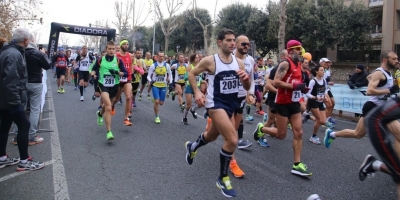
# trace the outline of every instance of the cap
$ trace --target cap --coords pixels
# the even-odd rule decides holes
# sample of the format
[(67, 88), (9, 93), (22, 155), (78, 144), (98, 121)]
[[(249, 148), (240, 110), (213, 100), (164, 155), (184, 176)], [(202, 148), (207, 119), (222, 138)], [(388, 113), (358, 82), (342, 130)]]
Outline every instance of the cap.
[(77, 50), (81, 50), (81, 47), (77, 47)]
[(326, 62), (332, 62), (327, 58), (321, 58), (319, 62), (319, 63)]
[(364, 70), (365, 69), (364, 65), (360, 64), (357, 64), (356, 67), (357, 69)]
[(302, 47), (302, 45), (299, 41), (295, 40), (289, 40), (287, 43), (287, 49), (290, 49), (296, 47)]
[(64, 51), (64, 49), (65, 48), (61, 47), (57, 50), (62, 51)]
[(70, 48), (67, 49), (68, 51), (72, 51), (72, 49)]

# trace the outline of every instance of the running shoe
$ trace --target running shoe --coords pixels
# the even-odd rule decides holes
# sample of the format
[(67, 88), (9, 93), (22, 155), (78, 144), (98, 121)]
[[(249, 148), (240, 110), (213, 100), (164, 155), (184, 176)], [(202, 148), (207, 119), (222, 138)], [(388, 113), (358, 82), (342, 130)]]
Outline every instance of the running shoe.
[(181, 112), (183, 112), (185, 108), (185, 106), (183, 102), (180, 106)]
[(373, 169), (373, 162), (377, 160), (374, 156), (371, 155), (367, 155), (364, 160), (361, 166), (360, 165), (359, 173), (359, 177), (360, 181), (364, 181), (367, 177), (373, 176), (376, 171), (376, 170)]
[(92, 97), (93, 102), (94, 101), (96, 100), (96, 96), (94, 94)]
[(119, 102), (121, 104), (123, 104), (122, 97), (120, 97)]
[(128, 120), (130, 119), (125, 119), (124, 121), (124, 125), (127, 126), (132, 126), (132, 123)]
[(315, 144), (320, 145), (321, 143), (319, 138), (315, 136), (316, 137), (311, 136), (309, 140), (311, 142)]
[(19, 163), (20, 161), (20, 159), (18, 158), (9, 158), (8, 155), (4, 161), (0, 161), (0, 168), (5, 168), (3, 167), (14, 165)]
[(226, 176), (221, 179), (219, 177), (218, 180), (216, 182), (216, 186), (220, 189), (221, 189), (222, 194), (226, 197), (234, 197), (238, 194), (236, 192), (231, 185), (230, 179), (229, 176)]
[(194, 119), (197, 119), (197, 114), (194, 110), (193, 112), (191, 108), (189, 111), (190, 111)]
[(80, 96), (80, 101), (84, 101), (84, 97), (82, 96)]
[(29, 161), (29, 160), (25, 163), (19, 162), (18, 166), (17, 167), (17, 171), (32, 171), (42, 169), (44, 167), (44, 163), (43, 162), (39, 162)]
[(65, 92), (64, 88), (61, 88), (61, 93), (65, 93)]
[(112, 106), (111, 115), (114, 116), (115, 114), (115, 108), (116, 107)]
[(172, 101), (175, 101), (175, 92), (174, 91), (170, 93), (173, 93), (171, 94), (172, 96), (171, 97)]
[(98, 111), (96, 112), (97, 116), (97, 122), (98, 126), (102, 126), (103, 124), (103, 118), (100, 112), (101, 111)]
[(287, 125), (288, 130), (289, 129), (292, 130), (292, 126), (289, 122)]
[(254, 121), (254, 120), (253, 116), (249, 115), (247, 115), (245, 119), (247, 121)]
[(242, 169), (238, 166), (237, 162), (233, 160), (231, 160), (230, 165), (230, 170), (235, 177), (238, 178), (243, 178), (245, 174)]
[(155, 119), (155, 123), (158, 124), (162, 123), (161, 122), (159, 117), (156, 117)]
[(142, 99), (142, 95), (140, 93), (138, 98), (140, 102)]
[(184, 118), (183, 117), (182, 122), (184, 125), (188, 125), (188, 123), (187, 118)]
[(330, 148), (331, 143), (332, 143), (335, 138), (334, 138), (329, 135), (333, 132), (332, 130), (328, 128), (327, 130), (326, 128), (324, 139), (323, 141), (326, 148)]
[(257, 142), (260, 146), (265, 147), (269, 147), (271, 146), (267, 143), (267, 139), (266, 139), (262, 137), (260, 137)]
[(28, 145), (30, 146), (42, 143), (43, 141), (44, 143), (44, 139), (38, 136), (36, 136), (34, 137), (29, 139)]
[(166, 98), (169, 99), (170, 93), (171, 92), (167, 91)]
[(313, 174), (307, 171), (307, 166), (305, 164), (301, 163), (300, 162), (297, 166), (293, 164), (293, 166), (291, 172), (291, 173), (302, 176), (310, 176)]
[(75, 87), (74, 90), (77, 90), (77, 87)]
[(191, 148), (192, 142), (187, 141), (185, 144), (186, 152), (186, 161), (190, 166), (193, 162), (193, 160), (197, 153), (197, 151), (192, 151)]
[(247, 140), (240, 139), (237, 146), (239, 150), (240, 149), (245, 149), (253, 145), (252, 144), (252, 143)]
[(330, 118), (329, 116), (328, 121), (333, 124), (337, 124), (336, 120), (334, 120), (331, 116)]
[(107, 140), (113, 140), (114, 138), (114, 137), (111, 131), (108, 131), (106, 137), (107, 135)]
[(264, 126), (263, 123), (259, 122), (261, 123), (258, 123), (256, 128), (253, 134), (254, 140), (256, 141), (260, 140), (258, 139), (264, 136), (264, 134), (261, 130), (263, 127)]
[(57, 93), (61, 93), (61, 88), (58, 88)]
[(150, 100), (151, 100), (150, 94), (147, 94), (147, 99)]

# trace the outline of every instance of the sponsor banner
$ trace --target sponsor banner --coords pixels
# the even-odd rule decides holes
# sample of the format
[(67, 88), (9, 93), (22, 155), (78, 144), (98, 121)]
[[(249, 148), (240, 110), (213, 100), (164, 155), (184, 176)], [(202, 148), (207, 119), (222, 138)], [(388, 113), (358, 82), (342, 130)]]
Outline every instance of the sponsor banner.
[(42, 72), (42, 86), (43, 84), (42, 90), (41, 103), (41, 107), (40, 111), (41, 113), (43, 112), (43, 108), (45, 103), (45, 99), (47, 91), (47, 72), (48, 71), (44, 70)]
[(366, 95), (367, 87), (355, 88), (354, 90), (350, 89), (348, 85), (346, 84), (336, 84), (332, 86), (330, 86), (330, 88), (335, 100), (335, 105), (334, 109), (348, 112), (357, 113), (361, 114), (364, 103), (370, 99), (370, 98), (371, 97)]

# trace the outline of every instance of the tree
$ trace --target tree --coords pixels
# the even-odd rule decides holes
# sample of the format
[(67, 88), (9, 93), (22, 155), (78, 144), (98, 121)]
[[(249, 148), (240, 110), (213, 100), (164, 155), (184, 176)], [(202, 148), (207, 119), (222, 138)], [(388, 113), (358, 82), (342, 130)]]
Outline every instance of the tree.
[(161, 0), (154, 0), (155, 2), (155, 12), (159, 20), (161, 27), (162, 32), (164, 33), (165, 39), (165, 44), (164, 51), (168, 52), (169, 39), (171, 35), (178, 26), (179, 24), (177, 20), (176, 12), (181, 8), (183, 4), (183, 0), (165, 0), (166, 5), (167, 9), (166, 8), (168, 15), (168, 20), (165, 20), (164, 16), (162, 12), (161, 4)]
[(241, 3), (235, 3), (223, 8), (219, 13), (218, 16), (217, 26), (217, 30), (221, 30), (223, 28), (228, 28), (233, 30), (237, 35), (246, 33), (246, 24), (252, 12), (256, 11), (257, 9), (253, 7), (249, 4), (245, 5)]
[(18, 27), (21, 21), (28, 22), (31, 24), (35, 21), (42, 23), (42, 18), (38, 18), (38, 14), (42, 14), (40, 7), (43, 1), (39, 0), (0, 0), (0, 35), (4, 36), (8, 39), (11, 39), (11, 32), (14, 28)]
[(85, 46), (90, 47), (90, 36), (88, 35), (82, 35), (81, 44)]
[[(210, 37), (210, 35), (208, 33), (208, 29), (210, 26), (211, 28), (213, 24), (217, 22), (215, 20), (215, 16), (214, 16), (214, 20), (209, 23), (203, 23), (197, 16), (196, 18), (197, 5), (197, 1), (195, 0), (193, 0), (193, 15), (194, 19), (196, 19), (202, 28), (203, 29), (204, 45), (205, 54), (208, 55), (208, 45)], [(215, 6), (214, 15), (215, 15), (217, 5), (218, 1), (218, 0), (215, 1)], [(206, 9), (207, 13), (209, 12)]]
[(270, 0), (269, 1), (266, 8), (266, 13), (268, 17), (268, 24), (267, 26), (268, 28), (266, 36), (265, 36), (267, 41), (271, 41), (272, 45), (271, 48), (276, 47), (277, 50), (278, 48), (278, 42), (279, 22), (279, 5), (277, 2)]
[(59, 40), (61, 40), (61, 45), (68, 45), (69, 41), (70, 38), (67, 36), (67, 33), (60, 33)]
[(286, 15), (286, 8), (287, 0), (280, 0), (280, 6), (279, 23), (278, 40), (278, 48), (279, 52), (280, 52), (285, 49), (285, 29), (287, 16)]
[[(150, 5), (148, 10), (144, 9), (144, 6), (147, 4), (143, 3), (143, 2), (138, 5), (136, 1), (137, 0), (133, 0), (131, 3), (132, 7), (132, 25), (130, 29), (131, 29), (131, 36), (135, 35), (136, 31), (140, 28), (139, 27), (143, 25), (143, 24), (146, 20), (151, 12), (151, 3), (149, 2), (148, 4)], [(135, 47), (136, 45), (136, 37), (132, 37), (133, 39), (132, 44), (133, 42), (132, 47)], [(143, 14), (143, 12), (144, 11), (147, 13)]]
[(117, 20), (116, 22), (112, 22), (117, 28), (119, 34), (118, 37), (118, 41), (122, 40), (120, 39), (123, 38), (127, 38), (128, 31), (129, 27), (130, 13), (132, 13), (133, 7), (133, 5), (127, 1), (126, 3), (115, 1), (114, 5), (114, 9)]
[(32, 32), (32, 33), (35, 39), (35, 43), (40, 43), (41, 38), (42, 34), (39, 32), (36, 31)]

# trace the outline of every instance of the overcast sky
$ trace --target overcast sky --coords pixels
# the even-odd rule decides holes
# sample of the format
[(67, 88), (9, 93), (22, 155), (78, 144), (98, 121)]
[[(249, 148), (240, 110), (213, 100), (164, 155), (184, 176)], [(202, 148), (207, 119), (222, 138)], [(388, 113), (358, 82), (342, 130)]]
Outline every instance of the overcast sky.
[[(66, 24), (85, 26), (89, 26), (89, 23), (94, 24), (96, 20), (108, 20), (113, 29), (115, 27), (111, 22), (116, 21), (114, 10), (114, 0), (42, 0), (43, 4), (42, 7), (43, 15), (38, 17), (43, 17), (43, 25), (37, 24), (31, 27), (25, 25), (25, 28), (29, 28), (32, 31), (37, 31), (40, 35), (38, 43), (48, 43), (50, 31), (50, 22), (56, 22)], [(213, 19), (214, 15), (215, 1), (211, 0), (199, 0), (197, 3), (198, 8), (204, 8), (208, 10)], [(239, 0), (245, 4), (248, 3), (261, 9), (264, 9), (268, 0)], [(218, 0), (216, 12), (217, 13), (224, 7), (230, 4), (238, 2), (238, 0)], [(67, 34), (70, 40), (71, 45), (80, 45), (81, 35)], [(149, 10), (151, 0), (136, 0), (138, 6), (140, 4), (145, 4), (145, 10)], [(154, 16), (152, 12), (148, 17), (143, 25), (152, 27)], [(178, 13), (183, 12), (192, 1), (190, 0), (184, 0), (184, 4)], [(165, 0), (162, 0), (162, 5), (165, 5)], [(126, 2), (126, 0), (122, 0), (122, 2)], [(166, 8), (164, 14), (166, 16)]]

